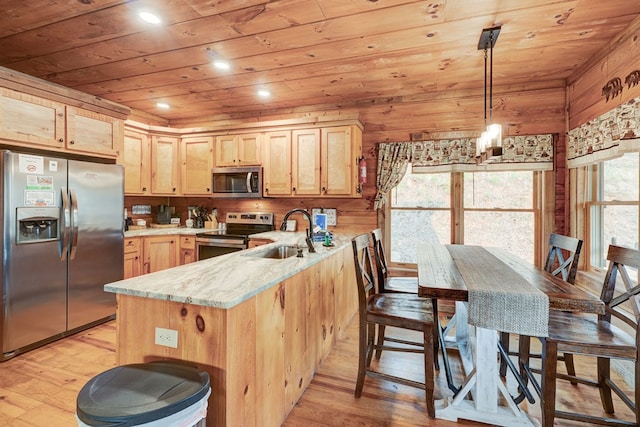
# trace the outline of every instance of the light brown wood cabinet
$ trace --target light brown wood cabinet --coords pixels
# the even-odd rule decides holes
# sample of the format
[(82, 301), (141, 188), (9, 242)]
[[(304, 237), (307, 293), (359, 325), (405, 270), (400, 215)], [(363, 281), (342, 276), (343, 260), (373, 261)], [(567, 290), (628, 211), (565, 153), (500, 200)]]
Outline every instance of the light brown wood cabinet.
[(126, 130), (125, 132), (123, 148), (118, 162), (124, 166), (124, 190), (126, 195), (145, 195), (150, 194), (150, 143), (148, 135), (145, 133)]
[(70, 106), (54, 101), (0, 87), (0, 138), (12, 141), (20, 145), (31, 146), (102, 157), (113, 158), (117, 157), (121, 148), (124, 134), (124, 125), (123, 120), (95, 112)]
[(195, 236), (180, 236), (180, 265), (191, 263), (196, 261), (196, 255)]
[(180, 180), (179, 171), (180, 167), (179, 158), (179, 138), (174, 136), (158, 135), (153, 135), (151, 142), (151, 193), (155, 195), (161, 195), (174, 196), (180, 194)]
[(150, 273), (174, 267), (178, 265), (178, 235), (168, 235), (166, 236), (145, 236), (143, 239), (143, 274)]
[(86, 154), (100, 155), (106, 157), (117, 157), (119, 151), (122, 143), (124, 131), (124, 126), (123, 121), (106, 115), (69, 106), (66, 106), (66, 150)]
[(266, 134), (263, 159), (264, 171), (264, 196), (279, 197), (312, 196), (317, 197), (358, 197), (358, 171), (357, 158), (361, 156), (362, 148), (362, 130), (356, 125), (348, 125), (313, 129), (293, 130), (287, 138), (288, 133), (276, 132)]
[(141, 240), (142, 239), (138, 237), (133, 238), (124, 238), (124, 279), (139, 276), (142, 272)]
[(264, 196), (290, 196), (292, 192), (292, 182), (291, 177), (292, 173), (291, 152), (291, 131), (278, 131), (276, 132), (266, 132), (263, 147), (263, 192)]
[(216, 137), (215, 148), (215, 167), (221, 167), (246, 166), (260, 165), (262, 161), (261, 154), (261, 133), (253, 133), (251, 134), (229, 135), (220, 136)]
[(362, 130), (356, 126), (338, 126), (321, 129), (322, 150), (321, 173), (321, 192), (323, 196), (358, 196), (358, 159), (362, 155)]
[(202, 195), (206, 196), (211, 194), (211, 171), (213, 164), (213, 137), (190, 137), (181, 139), (180, 147), (181, 169), (181, 189), (183, 195)]

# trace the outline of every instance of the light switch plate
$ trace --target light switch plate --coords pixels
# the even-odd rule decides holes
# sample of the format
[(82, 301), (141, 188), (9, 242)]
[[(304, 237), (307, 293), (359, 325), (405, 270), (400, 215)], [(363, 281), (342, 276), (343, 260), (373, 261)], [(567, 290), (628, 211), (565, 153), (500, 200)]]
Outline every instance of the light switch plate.
[(337, 226), (337, 209), (333, 208), (312, 208), (312, 215), (314, 224), (316, 223), (315, 216), (317, 214), (322, 213), (327, 215), (327, 226)]

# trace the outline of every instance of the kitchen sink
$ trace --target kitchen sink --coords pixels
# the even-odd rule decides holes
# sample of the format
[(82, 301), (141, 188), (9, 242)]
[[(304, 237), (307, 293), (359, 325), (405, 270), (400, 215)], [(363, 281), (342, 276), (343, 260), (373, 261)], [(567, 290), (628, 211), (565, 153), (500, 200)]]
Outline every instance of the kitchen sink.
[(246, 254), (246, 256), (250, 256), (263, 258), (276, 259), (285, 259), (297, 255), (299, 250), (297, 246), (281, 245), (258, 251)]

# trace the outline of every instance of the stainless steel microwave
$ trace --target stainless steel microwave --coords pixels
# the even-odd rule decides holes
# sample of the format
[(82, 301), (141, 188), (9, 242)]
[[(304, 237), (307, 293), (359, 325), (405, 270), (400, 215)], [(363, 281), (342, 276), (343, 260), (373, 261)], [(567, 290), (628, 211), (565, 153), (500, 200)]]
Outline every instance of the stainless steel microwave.
[(262, 197), (262, 167), (221, 167), (212, 169), (212, 196), (219, 198), (257, 198)]

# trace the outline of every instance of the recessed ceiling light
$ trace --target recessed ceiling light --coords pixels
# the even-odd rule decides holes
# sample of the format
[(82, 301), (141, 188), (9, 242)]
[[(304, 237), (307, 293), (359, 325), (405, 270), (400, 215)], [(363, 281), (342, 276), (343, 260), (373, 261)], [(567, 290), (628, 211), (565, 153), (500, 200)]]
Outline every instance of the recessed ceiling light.
[(269, 90), (263, 89), (259, 89), (257, 93), (258, 93), (259, 96), (264, 97), (268, 97), (272, 94), (271, 93)]
[(169, 109), (170, 107), (170, 105), (168, 103), (164, 102), (157, 102), (156, 105), (158, 108), (165, 109)]
[(213, 64), (215, 68), (223, 70), (227, 70), (230, 69), (230, 64), (226, 61), (221, 59), (217, 59), (213, 61)]
[(162, 22), (159, 16), (151, 12), (147, 11), (140, 11), (139, 13), (139, 17), (144, 21), (148, 23), (155, 24), (159, 24)]

